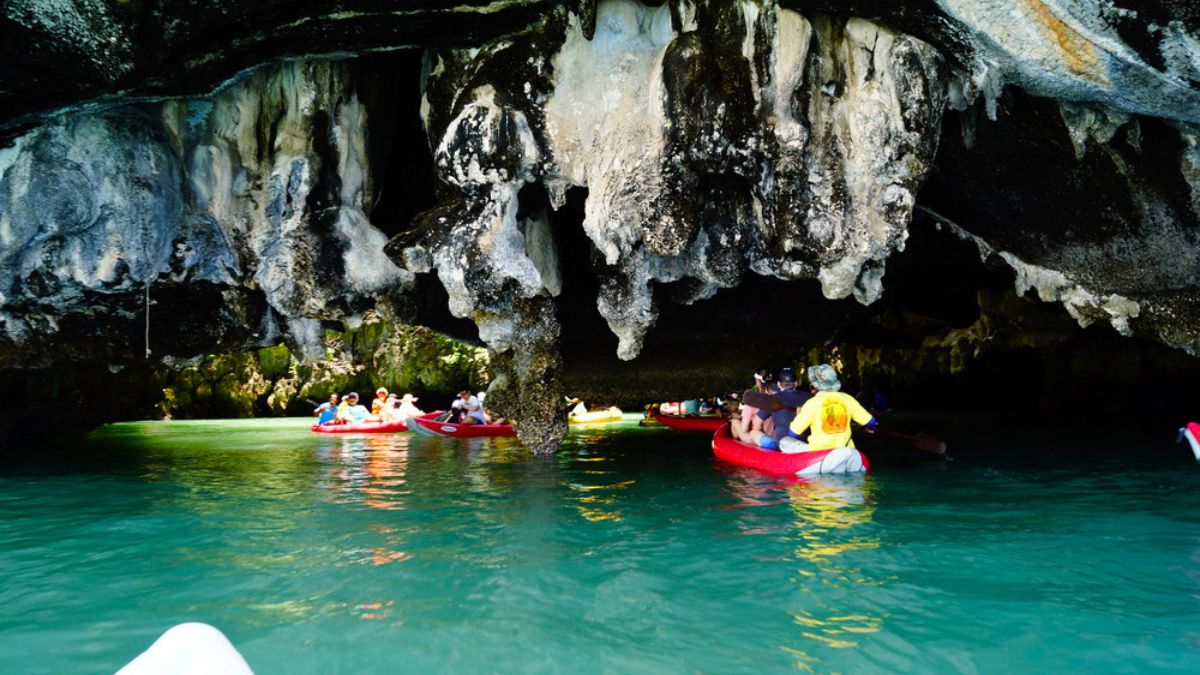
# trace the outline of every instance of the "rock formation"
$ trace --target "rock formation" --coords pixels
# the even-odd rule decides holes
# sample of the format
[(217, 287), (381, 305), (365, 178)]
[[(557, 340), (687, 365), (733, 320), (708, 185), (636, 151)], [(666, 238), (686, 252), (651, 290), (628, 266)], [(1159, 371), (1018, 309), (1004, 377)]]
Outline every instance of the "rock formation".
[[(1062, 304), (1079, 323), (1107, 322), (1121, 334), (1150, 337), (1194, 354), (1200, 349), (1200, 126), (1200, 11), (1184, 0), (1092, 4), (1053, 0), (850, 0), (485, 2), (338, 3), (194, 3), (186, 6), (20, 0), (4, 6), (5, 64), (0, 71), (0, 302), (0, 368), (12, 372), (82, 363), (123, 364), (288, 343), (301, 354), (320, 355), (322, 321), (355, 325), (369, 309), (395, 320), (420, 319), (422, 275), (437, 273), (451, 315), (473, 320), (497, 370), (488, 401), (520, 422), (521, 438), (538, 452), (552, 449), (564, 433), (562, 368), (578, 304), (595, 305), (622, 361), (636, 358), (659, 325), (665, 302), (693, 305), (764, 279), (818, 286), (830, 309), (847, 297), (869, 306), (884, 294), (888, 261), (904, 251), (914, 208), (1014, 274), (1016, 288)], [(423, 47), (421, 118), (437, 181), (413, 222), (384, 222), (380, 214), (389, 91), (402, 76), (359, 54)], [(808, 301), (804, 338), (812, 345), (833, 338), (820, 317), (822, 305)], [(585, 295), (570, 287), (579, 265), (596, 279)], [(561, 213), (572, 199), (583, 200), (580, 220), (565, 225)], [(779, 321), (779, 306), (761, 306), (762, 321)]]

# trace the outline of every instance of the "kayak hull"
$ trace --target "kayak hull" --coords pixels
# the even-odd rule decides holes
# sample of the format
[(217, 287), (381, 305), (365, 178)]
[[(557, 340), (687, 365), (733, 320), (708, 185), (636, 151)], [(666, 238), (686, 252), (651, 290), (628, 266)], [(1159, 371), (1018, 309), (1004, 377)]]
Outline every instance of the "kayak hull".
[(471, 437), (512, 437), (516, 435), (514, 428), (508, 424), (464, 424), (436, 421), (436, 417), (444, 413), (444, 411), (439, 411), (410, 419), (414, 431), (428, 435), (462, 438)]
[(655, 414), (653, 418), (665, 426), (677, 431), (696, 431), (713, 432), (724, 426), (726, 419), (716, 416), (683, 416)]
[(347, 424), (313, 425), (310, 431), (323, 434), (382, 433), (390, 433), (403, 432), (409, 429), (404, 421), (386, 423), (380, 422), (367, 422)]
[(727, 425), (723, 425), (714, 435), (712, 445), (714, 455), (723, 461), (773, 475), (811, 476), (824, 474), (863, 473), (869, 470), (869, 462), (866, 456), (856, 449), (843, 447), (828, 450), (789, 454), (761, 449), (755, 446), (736, 440), (731, 436)]
[(570, 415), (567, 421), (571, 424), (584, 424), (601, 423), (621, 420), (623, 414), (620, 408), (612, 407), (607, 409), (590, 411), (582, 415)]

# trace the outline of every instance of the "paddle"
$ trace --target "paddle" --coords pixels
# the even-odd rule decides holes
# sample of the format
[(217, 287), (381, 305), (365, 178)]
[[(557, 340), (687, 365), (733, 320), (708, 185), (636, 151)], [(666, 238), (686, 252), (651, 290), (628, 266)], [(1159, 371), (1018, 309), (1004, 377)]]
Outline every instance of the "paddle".
[[(877, 429), (877, 433), (905, 440), (916, 449), (940, 456), (949, 461), (954, 458), (948, 453), (945, 442), (927, 433), (907, 434), (887, 430)], [(746, 390), (743, 395), (743, 401), (747, 404), (768, 412), (775, 412), (788, 408), (776, 395), (750, 390)]]

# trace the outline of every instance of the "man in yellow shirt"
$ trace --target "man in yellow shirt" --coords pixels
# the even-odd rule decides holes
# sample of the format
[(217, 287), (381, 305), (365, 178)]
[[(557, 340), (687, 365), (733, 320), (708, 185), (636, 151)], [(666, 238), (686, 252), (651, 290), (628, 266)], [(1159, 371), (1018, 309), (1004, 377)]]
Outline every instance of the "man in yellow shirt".
[[(839, 447), (853, 447), (850, 422), (854, 421), (873, 433), (877, 420), (850, 395), (840, 392), (841, 384), (835, 369), (826, 363), (808, 368), (807, 372), (814, 395), (800, 409), (789, 429), (789, 435), (780, 441), (780, 450), (786, 453), (827, 450)], [(801, 441), (800, 435), (809, 430), (808, 443)]]

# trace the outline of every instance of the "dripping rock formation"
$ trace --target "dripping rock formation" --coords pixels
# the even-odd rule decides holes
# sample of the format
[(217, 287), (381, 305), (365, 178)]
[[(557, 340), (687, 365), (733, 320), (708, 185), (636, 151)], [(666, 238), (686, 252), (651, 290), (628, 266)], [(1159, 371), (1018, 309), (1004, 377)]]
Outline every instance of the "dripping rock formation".
[[(416, 2), (189, 3), (186, 7), (96, 0), (16, 0), (4, 6), (0, 76), (0, 337), (1, 394), (23, 398), (67, 370), (97, 373), (89, 386), (119, 386), (141, 367), (285, 343), (297, 356), (319, 360), (327, 332), (356, 328), (368, 314), (394, 322), (419, 322), (483, 342), (491, 352), (490, 404), (518, 421), (521, 438), (536, 452), (551, 451), (566, 432), (562, 394), (632, 391), (679, 396), (686, 387), (721, 386), (756, 360), (838, 343), (848, 350), (913, 340), (980, 340), (977, 325), (994, 311), (1001, 285), (1061, 306), (1078, 324), (1196, 354), (1200, 345), (1200, 10), (1185, 0), (1091, 4), (1052, 0), (848, 0), (627, 0)], [(940, 233), (925, 238), (976, 262), (975, 272), (944, 278), (942, 287), (973, 278), (951, 307), (928, 302), (948, 290), (907, 291), (959, 265), (936, 254), (918, 271), (903, 261), (917, 227)], [(678, 364), (719, 359), (729, 368), (686, 369)]]

